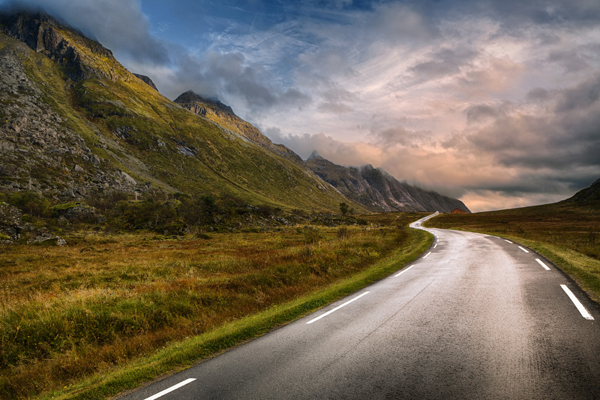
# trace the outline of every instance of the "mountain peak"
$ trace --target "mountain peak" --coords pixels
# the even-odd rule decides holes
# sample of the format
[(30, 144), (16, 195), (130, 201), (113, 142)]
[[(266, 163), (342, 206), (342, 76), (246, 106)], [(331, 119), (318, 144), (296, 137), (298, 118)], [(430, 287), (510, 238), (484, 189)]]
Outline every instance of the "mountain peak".
[(65, 74), (73, 81), (80, 81), (94, 76), (117, 80), (125, 76), (124, 68), (115, 68), (118, 63), (111, 52), (96, 41), (88, 38), (83, 33), (40, 10), (32, 11), (14, 9), (10, 11), (0, 11), (0, 32), (23, 42), (37, 53), (43, 53), (62, 67)]
[(222, 111), (235, 115), (235, 114), (230, 106), (226, 105), (216, 98), (210, 98), (204, 97), (196, 93), (192, 90), (188, 90), (175, 99), (174, 102), (180, 104), (189, 104), (202, 103), (216, 108)]
[(158, 89), (154, 83), (151, 78), (145, 75), (135, 73), (132, 75), (134, 75), (145, 83), (151, 87), (155, 90), (158, 91)]
[(307, 161), (315, 159), (325, 159), (315, 150), (313, 150), (307, 159)]

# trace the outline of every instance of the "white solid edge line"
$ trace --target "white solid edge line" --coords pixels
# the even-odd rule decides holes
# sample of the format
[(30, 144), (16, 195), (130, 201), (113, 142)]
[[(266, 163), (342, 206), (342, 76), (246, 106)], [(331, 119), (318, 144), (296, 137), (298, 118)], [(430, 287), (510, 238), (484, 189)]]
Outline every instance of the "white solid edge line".
[(367, 291), (360, 295), (335, 308), (324, 314), (312, 320), (307, 322), (306, 324), (310, 324), (332, 313), (362, 297), (363, 296), (371, 292)]
[(526, 253), (529, 253), (529, 251), (520, 246), (518, 246), (519, 248), (520, 249)]
[(195, 378), (190, 378), (186, 380), (169, 388), (158, 393), (152, 396), (145, 399), (146, 400), (153, 400), (163, 396), (171, 392), (196, 380)]
[(589, 313), (577, 298), (572, 292), (566, 285), (560, 284), (562, 285), (560, 285), (565, 292), (574, 304), (582, 316), (586, 319), (590, 320), (594, 320), (593, 316)]
[(536, 262), (541, 265), (544, 269), (549, 270), (551, 269), (546, 265), (541, 260), (536, 258)]
[(409, 267), (404, 269), (399, 273), (394, 276), (394, 277), (398, 277), (399, 276), (405, 272), (407, 271), (415, 265), (412, 265), (410, 266)]
[(505, 239), (505, 242), (513, 244), (512, 243), (512, 242), (508, 240)]

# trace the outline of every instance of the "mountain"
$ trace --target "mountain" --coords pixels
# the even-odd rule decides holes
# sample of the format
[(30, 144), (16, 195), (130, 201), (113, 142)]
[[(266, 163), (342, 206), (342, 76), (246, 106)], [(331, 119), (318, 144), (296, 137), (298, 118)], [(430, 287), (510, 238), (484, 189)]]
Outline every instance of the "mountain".
[(232, 109), (218, 100), (205, 98), (191, 91), (187, 91), (174, 100), (174, 102), (201, 116), (206, 118), (260, 146), (274, 153), (290, 160), (296, 163), (303, 165), (303, 160), (295, 153), (283, 145), (275, 144), (268, 138), (262, 134), (259, 130), (249, 123), (235, 115)]
[(574, 196), (564, 201), (570, 203), (575, 203), (579, 205), (588, 206), (593, 206), (597, 207), (600, 206), (600, 179), (598, 179), (589, 187), (577, 192)]
[(383, 170), (367, 165), (359, 168), (339, 166), (323, 158), (318, 153), (313, 152), (306, 161), (307, 166), (325, 181), (329, 183), (347, 197), (363, 205), (373, 212), (407, 211), (450, 212), (457, 208), (470, 213), (469, 209), (459, 200), (445, 196), (433, 191), (427, 191), (411, 185), (405, 182), (400, 182)]
[[(346, 198), (312, 172), (290, 150), (272, 143), (252, 126), (239, 118), (226, 106), (188, 93), (178, 99), (186, 108), (162, 96), (147, 77), (132, 74), (115, 59), (110, 50), (44, 13), (19, 12), (0, 15), (0, 171), (0, 190), (13, 192), (30, 190), (59, 201), (88, 198), (109, 193), (186, 193), (192, 195), (212, 194), (218, 197), (232, 197), (251, 204), (264, 204), (278, 207), (336, 211)], [(358, 203), (352, 205), (365, 212)]]

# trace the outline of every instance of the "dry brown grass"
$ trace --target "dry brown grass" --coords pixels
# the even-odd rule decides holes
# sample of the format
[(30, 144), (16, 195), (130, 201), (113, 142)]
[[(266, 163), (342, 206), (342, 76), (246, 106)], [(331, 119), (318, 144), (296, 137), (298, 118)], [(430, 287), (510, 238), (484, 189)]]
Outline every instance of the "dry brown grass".
[(133, 358), (149, 354), (168, 343), (205, 332), (225, 323), (299, 297), (365, 269), (410, 240), (403, 224), (420, 216), (407, 215), (400, 218), (385, 216), (368, 217), (374, 224), (387, 226), (378, 228), (348, 227), (342, 235), (338, 233), (341, 228), (314, 227), (318, 232), (319, 240), (307, 240), (307, 234), (314, 237), (314, 230), (300, 227), (269, 233), (214, 234), (210, 239), (186, 238), (182, 240), (159, 238), (149, 234), (111, 236), (87, 233), (67, 239), (73, 244), (66, 247), (19, 246), (3, 248), (0, 260), (0, 398), (27, 397), (77, 381), (86, 376), (124, 364)]

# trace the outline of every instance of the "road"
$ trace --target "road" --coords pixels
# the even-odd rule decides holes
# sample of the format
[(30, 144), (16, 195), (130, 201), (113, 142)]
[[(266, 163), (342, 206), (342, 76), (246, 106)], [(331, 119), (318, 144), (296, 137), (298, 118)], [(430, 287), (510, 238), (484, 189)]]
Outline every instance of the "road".
[[(424, 255), (410, 266), (352, 295), (299, 320), (187, 370), (124, 396), (122, 400), (218, 399), (600, 399), (600, 310), (561, 272), (549, 262), (531, 250), (500, 238), (481, 234), (435, 229), (425, 229), (436, 236), (435, 242)], [(412, 227), (423, 229), (419, 220)]]

